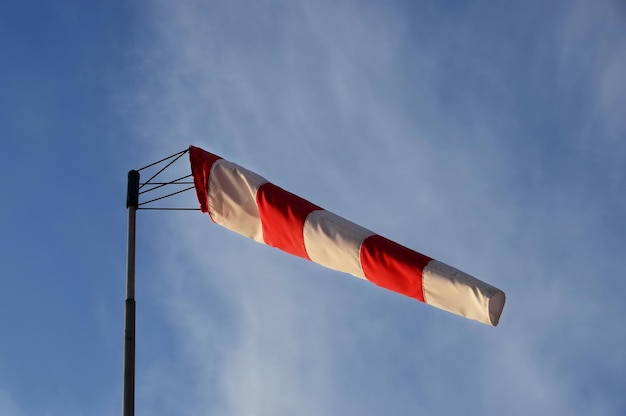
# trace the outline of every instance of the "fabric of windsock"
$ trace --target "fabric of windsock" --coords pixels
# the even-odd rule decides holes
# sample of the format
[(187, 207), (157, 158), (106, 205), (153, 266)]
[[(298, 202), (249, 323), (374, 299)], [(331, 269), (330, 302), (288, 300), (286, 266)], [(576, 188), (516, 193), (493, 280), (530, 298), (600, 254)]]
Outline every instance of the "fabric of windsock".
[(399, 244), (345, 219), (275, 185), (259, 175), (238, 165), (197, 147), (190, 146), (189, 153), (195, 188), (202, 211), (208, 213), (214, 222), (231, 230), (257, 241), (332, 269), (351, 274), (385, 288), (455, 314), (493, 326), (497, 325), (505, 303), (505, 294), (500, 290), (462, 271)]

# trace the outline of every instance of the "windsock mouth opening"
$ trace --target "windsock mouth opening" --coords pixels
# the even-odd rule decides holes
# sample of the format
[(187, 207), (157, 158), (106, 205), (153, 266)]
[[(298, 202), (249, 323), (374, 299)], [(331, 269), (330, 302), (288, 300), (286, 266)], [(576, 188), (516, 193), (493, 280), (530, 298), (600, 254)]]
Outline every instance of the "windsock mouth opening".
[(495, 295), (490, 298), (489, 303), (489, 313), (490, 321), (493, 326), (497, 326), (502, 312), (505, 304), (505, 295), (503, 291), (498, 291)]

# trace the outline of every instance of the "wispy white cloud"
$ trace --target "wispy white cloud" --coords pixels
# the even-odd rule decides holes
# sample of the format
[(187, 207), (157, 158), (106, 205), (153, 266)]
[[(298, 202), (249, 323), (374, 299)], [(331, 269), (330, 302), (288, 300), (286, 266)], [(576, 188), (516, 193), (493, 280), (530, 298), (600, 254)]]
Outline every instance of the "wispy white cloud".
[[(609, 239), (601, 215), (616, 217), (624, 198), (616, 192), (602, 200), (613, 205), (590, 202), (586, 196), (596, 188), (619, 190), (625, 178), (595, 162), (591, 172), (572, 170), (585, 156), (584, 136), (570, 136), (575, 127), (593, 122), (602, 127), (604, 145), (614, 161), (623, 160), (624, 148), (610, 137), (623, 127), (616, 108), (623, 100), (623, 42), (603, 51), (602, 65), (568, 69), (579, 62), (575, 45), (600, 42), (585, 31), (580, 14), (568, 7), (540, 10), (518, 6), (517, 14), (501, 11), (501, 20), (484, 18), (485, 9), (475, 5), (464, 11), (377, 4), (273, 2), (259, 4), (182, 2), (161, 4), (149, 14), (147, 38), (137, 46), (144, 81), (134, 92), (133, 121), (146, 149), (157, 158), (193, 142), (254, 170), (287, 189), (367, 227), (466, 270), (507, 290), (509, 301), (498, 329), (484, 328), (256, 244), (213, 226), (207, 216), (174, 216), (145, 220), (158, 225), (149, 255), (160, 257), (150, 295), (169, 324), (166, 348), (155, 353), (138, 381), (148, 415), (176, 409), (178, 414), (405, 414), (419, 410), (437, 414), (617, 414), (625, 405), (595, 370), (605, 368), (608, 380), (623, 382), (625, 331), (613, 317), (623, 315), (625, 309), (614, 290), (624, 285), (612, 277), (620, 272), (617, 250), (608, 241), (624, 242), (623, 230)], [(579, 95), (593, 98), (593, 106), (568, 100)], [(532, 22), (535, 31), (522, 30)]]
[(18, 403), (16, 402), (8, 391), (0, 389), (0, 413), (7, 416), (19, 416), (23, 415), (22, 410)]

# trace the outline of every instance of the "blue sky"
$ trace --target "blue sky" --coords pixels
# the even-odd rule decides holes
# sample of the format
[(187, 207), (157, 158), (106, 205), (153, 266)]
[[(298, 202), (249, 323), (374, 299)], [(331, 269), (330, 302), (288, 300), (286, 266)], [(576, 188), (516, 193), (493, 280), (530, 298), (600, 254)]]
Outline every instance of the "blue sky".
[[(125, 192), (127, 172), (195, 144), (255, 171), (280, 186), (380, 234), (479, 277), (507, 292), (507, 304), (497, 329), (466, 320), (261, 245), (224, 230), (197, 212), (138, 212), (137, 267), (137, 415), (503, 415), (620, 415), (626, 413), (626, 349), (624, 257), (626, 196), (626, 7), (622, 1), (485, 2), (376, 1), (134, 1), (98, 2), (21, 1), (0, 4), (0, 111), (2, 195), (0, 202), (0, 317), (0, 414), (10, 416), (59, 415), (107, 415), (120, 413), (126, 227)], [(180, 206), (198, 206), (191, 192), (174, 201)], [(172, 167), (172, 177), (189, 172), (185, 160)]]

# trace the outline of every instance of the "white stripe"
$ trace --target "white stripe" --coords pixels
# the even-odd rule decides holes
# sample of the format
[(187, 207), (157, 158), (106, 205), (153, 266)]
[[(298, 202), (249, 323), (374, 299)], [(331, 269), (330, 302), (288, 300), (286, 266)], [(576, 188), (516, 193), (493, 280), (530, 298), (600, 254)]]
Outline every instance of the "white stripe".
[(325, 210), (316, 210), (309, 214), (305, 222), (303, 231), (305, 247), (310, 259), (315, 262), (332, 269), (348, 273), (361, 278), (365, 278), (361, 265), (359, 256), (361, 244), (364, 239), (375, 233)]
[(256, 202), (256, 194), (259, 187), (268, 181), (259, 175), (231, 162), (221, 159), (213, 163), (210, 174), (208, 189), (208, 204), (211, 217), (216, 223), (256, 241), (263, 243), (262, 227)]
[(431, 260), (423, 270), (423, 289), (425, 302), (431, 305), (465, 317), (490, 325), (496, 326), (504, 305), (505, 297), (503, 292), (461, 271), (436, 260)]

